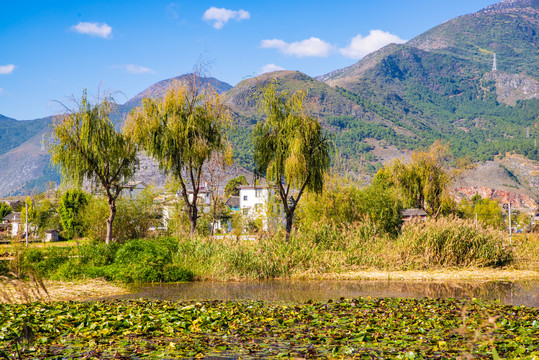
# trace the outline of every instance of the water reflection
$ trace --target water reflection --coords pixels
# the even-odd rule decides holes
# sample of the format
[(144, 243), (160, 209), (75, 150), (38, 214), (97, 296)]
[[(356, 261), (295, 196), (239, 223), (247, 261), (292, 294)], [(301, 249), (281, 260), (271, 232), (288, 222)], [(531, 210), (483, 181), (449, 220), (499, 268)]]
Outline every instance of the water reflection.
[(330, 299), (362, 297), (395, 297), (418, 298), (426, 297), (435, 298), (457, 298), (466, 299), (477, 298), (491, 300), (498, 300), (503, 304), (539, 307), (539, 281), (529, 281), (507, 282), (496, 281), (484, 282), (436, 282), (414, 281), (374, 281), (370, 280), (356, 281), (333, 281), (329, 280), (315, 281), (278, 280), (274, 281), (248, 282), (199, 282), (179, 284), (150, 284), (138, 285), (132, 288), (133, 294), (116, 297), (124, 299), (133, 299), (140, 298), (164, 300), (257, 300), (288, 303), (295, 302), (304, 302), (308, 300), (319, 301), (326, 301)]

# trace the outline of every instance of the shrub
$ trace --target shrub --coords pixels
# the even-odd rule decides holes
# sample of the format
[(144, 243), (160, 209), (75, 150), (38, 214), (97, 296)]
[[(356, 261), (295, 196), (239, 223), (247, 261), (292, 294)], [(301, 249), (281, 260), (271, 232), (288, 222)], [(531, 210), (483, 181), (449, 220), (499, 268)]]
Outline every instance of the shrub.
[(21, 264), (20, 266), (22, 274), (33, 271), (38, 275), (42, 277), (49, 278), (53, 277), (54, 273), (65, 263), (69, 261), (72, 254), (72, 248), (52, 247), (47, 249), (33, 248), (25, 250), (21, 253)]
[(411, 267), (426, 268), (432, 266), (503, 266), (511, 263), (513, 258), (512, 250), (505, 241), (505, 233), (491, 228), (476, 228), (472, 221), (464, 220), (454, 217), (448, 217), (437, 220), (431, 220), (406, 226), (397, 241), (397, 247), (401, 253), (402, 260)]
[[(116, 203), (117, 211), (113, 226), (113, 237), (118, 242), (124, 242), (133, 239), (148, 237), (150, 227), (157, 225), (157, 210), (152, 202), (155, 194), (153, 188), (149, 187), (133, 198), (126, 196), (120, 198)], [(87, 230), (87, 236), (92, 239), (97, 240), (101, 240), (105, 238), (106, 234), (106, 228), (104, 225), (109, 215), (109, 210), (104, 197), (95, 197), (89, 201), (84, 211), (84, 226)]]

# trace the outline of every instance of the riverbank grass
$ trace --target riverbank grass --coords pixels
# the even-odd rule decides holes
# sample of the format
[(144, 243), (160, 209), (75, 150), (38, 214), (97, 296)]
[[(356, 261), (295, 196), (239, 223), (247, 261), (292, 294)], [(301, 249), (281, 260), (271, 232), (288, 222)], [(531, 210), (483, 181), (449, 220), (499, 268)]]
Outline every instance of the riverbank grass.
[(107, 245), (100, 243), (83, 243), (69, 247), (20, 248), (11, 262), (1, 262), (5, 272), (10, 266), (18, 273), (34, 273), (43, 279), (70, 281), (91, 278), (125, 283), (170, 282), (200, 280), (225, 280), (295, 278), (390, 278), (394, 273), (401, 277), (410, 276), (416, 280), (418, 272), (425, 278), (438, 278), (440, 273), (452, 273), (460, 271), (464, 278), (504, 278), (502, 269), (512, 271), (506, 273), (508, 277), (522, 276), (531, 279), (539, 269), (539, 241), (532, 237), (515, 237), (511, 243), (505, 233), (492, 229), (477, 228), (469, 221), (453, 218), (407, 225), (397, 238), (380, 232), (369, 222), (341, 225), (324, 223), (294, 232), (288, 241), (284, 233), (266, 234), (253, 241), (230, 238), (196, 237), (161, 237), (135, 240)]

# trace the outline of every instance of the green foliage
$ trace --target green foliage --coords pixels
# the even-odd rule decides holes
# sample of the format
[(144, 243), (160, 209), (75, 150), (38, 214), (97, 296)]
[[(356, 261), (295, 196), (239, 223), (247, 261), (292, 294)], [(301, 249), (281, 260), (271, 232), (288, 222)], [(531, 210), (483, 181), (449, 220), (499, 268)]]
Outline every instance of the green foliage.
[[(47, 248), (32, 248), (26, 249), (21, 253), (20, 269), (22, 274), (35, 272), (39, 276), (43, 278), (55, 278), (55, 274), (62, 265), (70, 261), (74, 252), (74, 248), (54, 247)], [(74, 267), (72, 263), (70, 267)]]
[(239, 196), (239, 189), (237, 189), (238, 186), (243, 185), (248, 185), (248, 183), (245, 177), (246, 176), (241, 175), (239, 176), (228, 181), (228, 182), (225, 187), (225, 196), (229, 197), (230, 196)]
[(52, 163), (60, 168), (65, 180), (81, 185), (84, 179), (100, 185), (105, 194), (109, 206), (110, 214), (107, 220), (107, 230), (106, 243), (110, 243), (112, 236), (112, 226), (116, 213), (116, 200), (120, 194), (124, 185), (133, 174), (138, 164), (137, 151), (135, 144), (116, 130), (109, 118), (110, 113), (113, 106), (112, 98), (106, 97), (96, 105), (92, 104), (88, 101), (86, 89), (84, 91), (78, 109), (58, 118), (57, 122), (53, 124), (53, 135), (54, 139), (49, 149)]
[(59, 202), (58, 211), (63, 228), (68, 238), (79, 237), (84, 233), (82, 214), (90, 199), (90, 195), (87, 193), (79, 189), (70, 189), (63, 194)]
[(505, 223), (503, 217), (502, 210), (497, 200), (492, 200), (488, 198), (482, 199), (480, 195), (475, 195), (470, 201), (463, 199), (459, 207), (459, 210), (463, 218), (470, 219), (475, 219), (477, 213), (477, 220), (485, 225), (500, 229), (505, 228)]
[(21, 223), (26, 223), (27, 219), (29, 224), (34, 224), (34, 223), (36, 216), (36, 211), (34, 207), (34, 202), (31, 197), (27, 197), (25, 200), (25, 206), (24, 204), (21, 210)]
[[(131, 239), (148, 237), (150, 227), (158, 226), (158, 213), (159, 209), (155, 207), (153, 200), (155, 196), (155, 190), (151, 187), (147, 187), (133, 198), (121, 197), (117, 202), (117, 213), (115, 221), (116, 234), (115, 241), (124, 242)], [(105, 200), (101, 197), (92, 197), (80, 216), (82, 220), (81, 226), (87, 232), (84, 234), (92, 239), (101, 240), (105, 238), (106, 234), (106, 230), (102, 225), (108, 215), (108, 208)]]
[(35, 272), (41, 277), (60, 280), (70, 280), (87, 277), (94, 278), (104, 278), (108, 280), (127, 283), (140, 282), (167, 282), (190, 281), (194, 278), (192, 272), (180, 266), (173, 261), (173, 256), (177, 251), (179, 242), (170, 238), (132, 240), (123, 244), (114, 243), (110, 245), (95, 242), (74, 248), (51, 247), (43, 249), (34, 248), (24, 250), (22, 254), (21, 267), (22, 272)]
[[(292, 95), (284, 94), (277, 94), (275, 84), (270, 84), (264, 89), (262, 105), (266, 119), (256, 125), (254, 135), (254, 159), (257, 172), (266, 176), (270, 183), (276, 184), (279, 189), (279, 193), (286, 218), (286, 232), (290, 235), (294, 212), (304, 190), (318, 192), (322, 191), (324, 176), (330, 165), (330, 144), (322, 129), (321, 125), (316, 119), (306, 116), (303, 111), (304, 94), (300, 91)], [(290, 204), (290, 198), (294, 194), (294, 200)], [(297, 189), (297, 193), (292, 193), (293, 189)]]
[(474, 357), (495, 359), (494, 353), (505, 359), (526, 358), (532, 359), (539, 355), (537, 309), (523, 306), (510, 306), (483, 300), (375, 298), (360, 298), (289, 304), (255, 301), (195, 301), (121, 300), (89, 302), (37, 302), (29, 304), (2, 304), (0, 348), (10, 349), (20, 336), (22, 327), (30, 328), (35, 337), (33, 345), (23, 352), (28, 358), (59, 357), (84, 358), (90, 356), (98, 358), (131, 357), (166, 358), (222, 358), (229, 354), (245, 359), (276, 358), (327, 358), (442, 359)]
[(1, 202), (0, 203), (0, 220), (4, 217), (12, 213), (13, 211), (13, 210), (8, 204)]
[[(180, 185), (186, 209), (191, 225), (191, 233), (195, 233), (198, 211), (196, 202), (201, 183), (202, 167), (215, 152), (222, 152), (231, 155), (231, 149), (227, 146), (226, 131), (229, 121), (228, 111), (221, 102), (217, 93), (211, 88), (201, 90), (196, 83), (201, 79), (195, 74), (188, 79), (188, 85), (177, 82), (167, 90), (162, 99), (145, 98), (142, 105), (130, 114), (126, 124), (126, 129), (130, 136), (144, 148), (159, 164), (160, 168), (173, 177)], [(193, 191), (191, 201), (188, 195), (188, 189)]]
[(172, 255), (178, 250), (178, 242), (169, 238), (163, 238), (159, 241), (149, 240), (133, 240), (128, 242), (117, 251), (112, 267), (114, 271), (108, 272), (113, 279), (128, 283), (153, 282), (168, 282), (192, 280), (192, 274), (188, 271), (172, 263)]
[(451, 180), (450, 176), (443, 167), (448, 155), (447, 148), (439, 143), (434, 143), (431, 147), (428, 152), (413, 152), (411, 163), (405, 163), (398, 159), (394, 160), (389, 166), (380, 171), (375, 180), (376, 183), (382, 183), (381, 177), (389, 180), (388, 184), (393, 184), (402, 198), (405, 205), (423, 209), (429, 216), (437, 218), (450, 200), (447, 193), (447, 186)]
[(390, 189), (385, 188), (377, 184), (373, 184), (362, 188), (359, 184), (353, 182), (337, 176), (333, 176), (325, 181), (325, 189), (321, 194), (307, 193), (303, 202), (298, 210), (297, 221), (301, 228), (311, 228), (319, 226), (320, 222), (335, 224), (337, 228), (343, 228), (352, 223), (361, 222), (371, 223), (376, 232), (396, 235), (402, 222), (400, 213), (402, 206), (393, 195)]
[(57, 206), (48, 199), (44, 199), (37, 202), (35, 209), (35, 214), (33, 222), (37, 227), (41, 236), (42, 236), (45, 230), (52, 229), (61, 230), (61, 223), (60, 218), (57, 211)]

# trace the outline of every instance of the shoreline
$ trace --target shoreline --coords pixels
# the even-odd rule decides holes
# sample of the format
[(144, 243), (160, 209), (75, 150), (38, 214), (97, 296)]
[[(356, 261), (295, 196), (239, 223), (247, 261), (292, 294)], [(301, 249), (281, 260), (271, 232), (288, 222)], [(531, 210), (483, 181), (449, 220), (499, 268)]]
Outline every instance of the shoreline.
[[(440, 269), (419, 271), (415, 270), (403, 271), (388, 271), (371, 269), (373, 270), (360, 270), (341, 273), (313, 274), (303, 274), (287, 278), (278, 278), (273, 281), (289, 280), (304, 281), (326, 281), (330, 280), (361, 281), (373, 281), (424, 282), (446, 282), (450, 283), (467, 282), (514, 281), (539, 281), (539, 271), (498, 269)], [(39, 300), (56, 302), (67, 301), (96, 301), (105, 297), (127, 295), (133, 293), (130, 289), (132, 284), (122, 284), (111, 282), (101, 279), (86, 279), (74, 281), (65, 281), (47, 280), (43, 281), (48, 294), (43, 291), (34, 291), (38, 286), (26, 283), (25, 287), (26, 293), (31, 295), (33, 301)], [(20, 285), (8, 284), (0, 295), (0, 302), (18, 302), (22, 299)], [(221, 280), (206, 278), (195, 282), (211, 281), (216, 282), (244, 282), (261, 281), (256, 279), (242, 279), (232, 278)]]
[(316, 280), (377, 280), (400, 281), (511, 281), (534, 280), (539, 280), (539, 271), (529, 270), (499, 269), (483, 268), (468, 268), (464, 269), (444, 269), (422, 270), (379, 270), (375, 269), (369, 270), (359, 270), (340, 273), (317, 274), (312, 276), (306, 274), (305, 279)]

